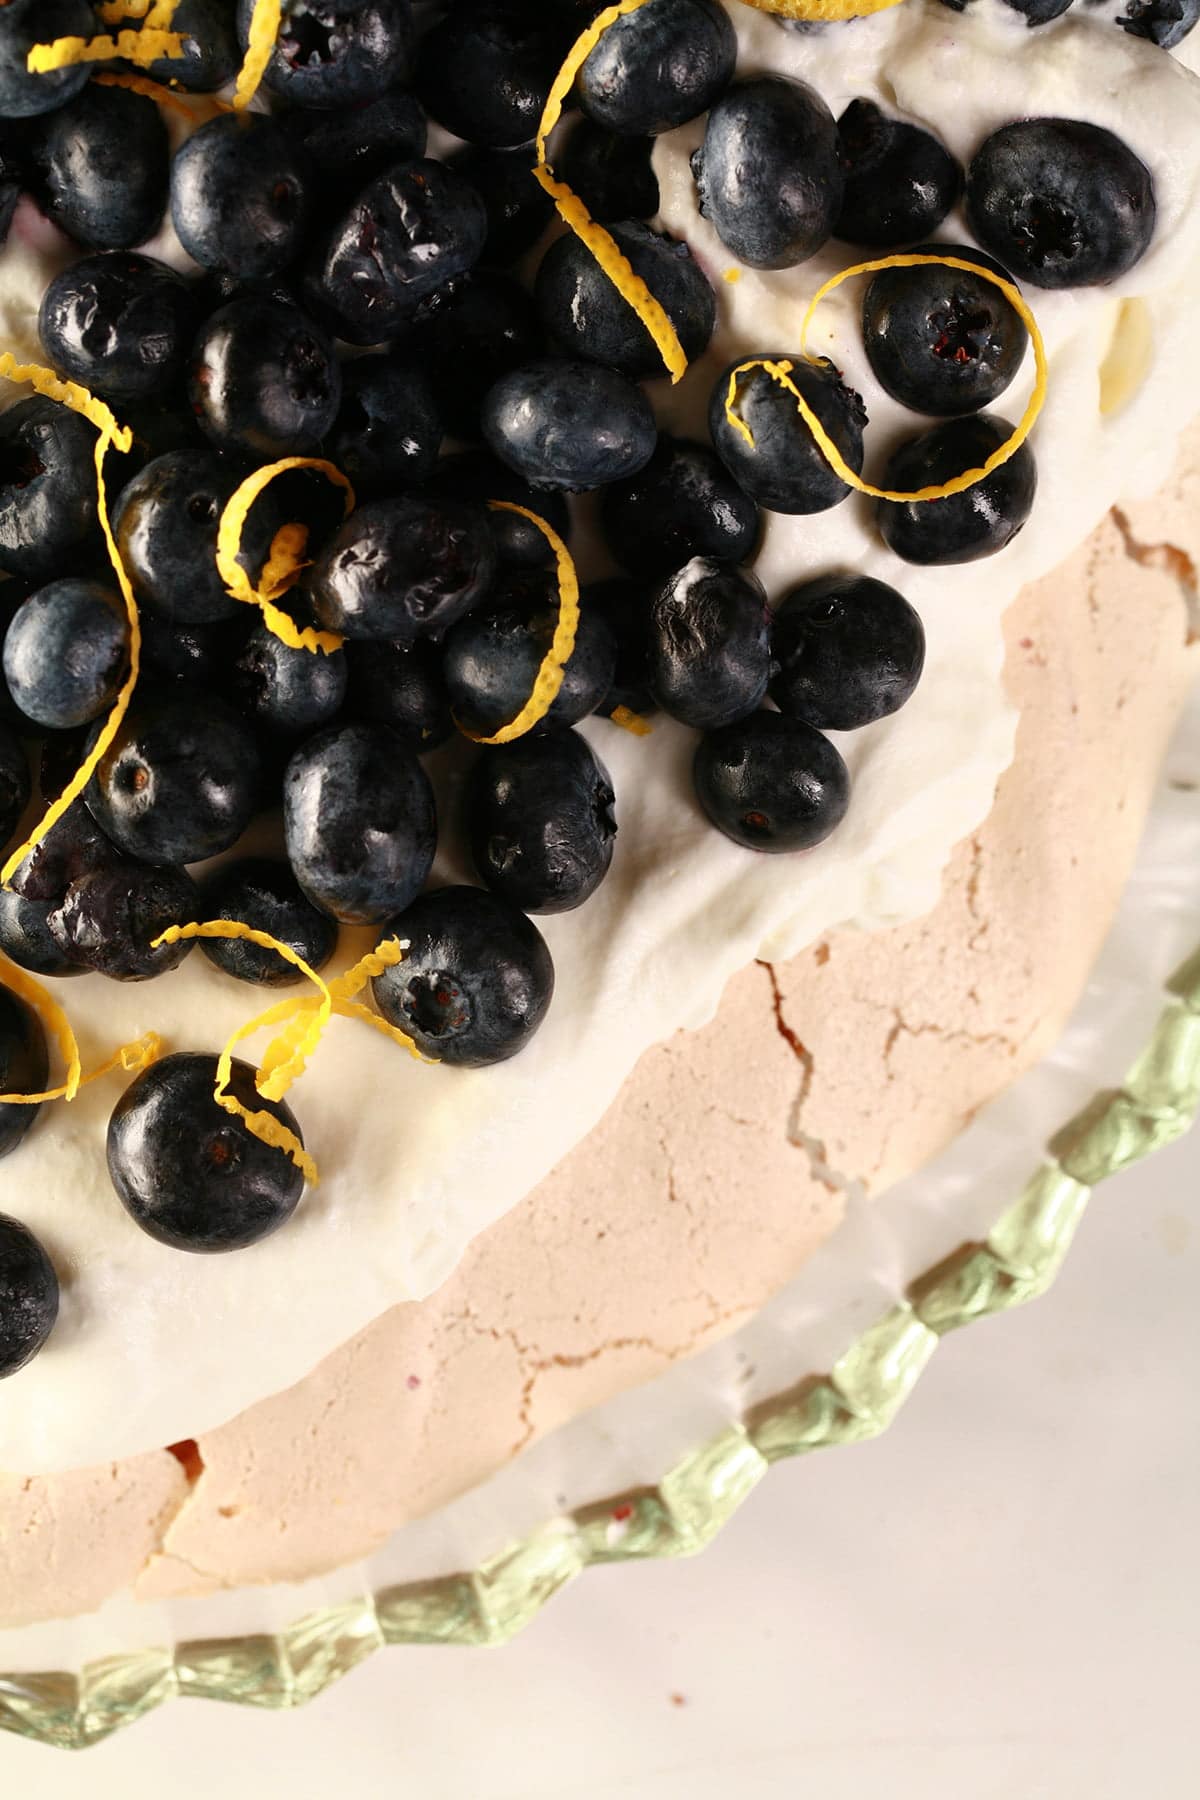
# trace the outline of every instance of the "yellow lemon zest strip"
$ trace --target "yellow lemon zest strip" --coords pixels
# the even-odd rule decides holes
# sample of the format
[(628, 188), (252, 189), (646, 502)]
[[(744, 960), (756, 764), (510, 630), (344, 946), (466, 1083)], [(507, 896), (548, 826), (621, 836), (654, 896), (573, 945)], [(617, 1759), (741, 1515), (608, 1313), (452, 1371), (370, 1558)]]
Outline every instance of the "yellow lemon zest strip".
[[(35, 1105), (62, 1100), (71, 1101), (80, 1089), (106, 1076), (119, 1068), (126, 1073), (137, 1074), (158, 1060), (163, 1050), (163, 1043), (159, 1035), (151, 1031), (117, 1049), (108, 1059), (84, 1076), (80, 1071), (77, 1051), (69, 1064), (67, 1080), (58, 1087), (39, 1094), (28, 1095), (0, 1094), (0, 1105)], [(43, 995), (52, 1011), (60, 1016), (61, 1023), (66, 1024), (65, 1016), (49, 995)], [(9, 983), (6, 970), (3, 981), (17, 992), (16, 983)], [(43, 1024), (48, 1025), (50, 1019), (43, 1017)]]
[(241, 110), (248, 106), (259, 88), (275, 45), (281, 23), (282, 9), (281, 0), (256, 0), (249, 27), (246, 54), (237, 78), (233, 103), (234, 109)]
[(904, 0), (743, 0), (746, 4), (757, 10), (788, 18), (810, 21), (838, 21), (869, 16), (893, 8)]
[(282, 526), (273, 538), (268, 558), (260, 578), (260, 591), (269, 601), (275, 601), (294, 586), (304, 568), (311, 566), (311, 562), (303, 559), (309, 537), (308, 527), (298, 522)]
[[(420, 1052), (411, 1037), (364, 1005), (357, 1004), (353, 998), (375, 977), (401, 961), (407, 944), (393, 938), (383, 941), (343, 974), (329, 982), (333, 1014), (365, 1023), (404, 1049), (416, 1060), (432, 1066), (439, 1059), (427, 1057)], [(316, 1005), (316, 999), (306, 995), (297, 1005), (310, 1010)]]
[(152, 8), (157, 12), (159, 0), (104, 0), (96, 9), (101, 22), (107, 25), (119, 25), (123, 19), (144, 19)]
[[(22, 968), (5, 960), (0, 966), (0, 980), (5, 988), (27, 1003), (37, 1015), (48, 1038), (55, 1043), (67, 1071), (62, 1098), (72, 1099), (82, 1083), (82, 1068), (78, 1044), (71, 1024), (64, 1010), (45, 988)], [(35, 1103), (35, 1096), (24, 1101), (21, 1096), (4, 1096), (6, 1104)]]
[(211, 109), (214, 114), (233, 110), (227, 102), (212, 94), (196, 94), (191, 97), (191, 104), (171, 89), (147, 77), (126, 73), (103, 71), (92, 76), (93, 84), (125, 88), (143, 95), (191, 122), (198, 117), (195, 107), (199, 105)]
[(622, 729), (637, 737), (645, 737), (651, 734), (653, 727), (645, 718), (633, 710), (622, 705), (615, 708), (609, 715), (610, 721)]
[(294, 535), (285, 538), (285, 533), (299, 528), (283, 527), (275, 536), (260, 588), (256, 589), (237, 559), (248, 514), (255, 500), (276, 477), (293, 469), (314, 469), (345, 490), (347, 516), (353, 509), (356, 499), (350, 481), (334, 464), (319, 458), (292, 456), (257, 469), (240, 484), (226, 505), (218, 526), (216, 565), (230, 595), (237, 600), (260, 607), (267, 627), (289, 647), (329, 653), (342, 647), (341, 635), (309, 628), (301, 629), (273, 603), (304, 566), (300, 556), (307, 542), (307, 530), (302, 545)]
[(0, 378), (27, 383), (42, 393), (88, 418), (99, 429), (94, 456), (98, 517), (110, 559), (124, 601), (129, 630), (129, 673), (88, 756), (54, 803), (47, 810), (29, 838), (12, 850), (0, 872), (0, 884), (7, 883), (24, 859), (81, 794), (115, 738), (128, 709), (138, 681), (141, 656), (141, 632), (135, 596), (118, 551), (108, 515), (104, 471), (105, 456), (112, 445), (124, 453), (132, 446), (132, 435), (128, 428), (119, 426), (108, 408), (76, 383), (62, 382), (49, 371), (34, 365), (21, 365), (7, 352), (0, 356)]
[(527, 733), (545, 716), (561, 688), (565, 666), (574, 649), (579, 620), (579, 585), (574, 563), (564, 542), (547, 522), (537, 514), (515, 503), (489, 499), (487, 504), (491, 510), (511, 512), (525, 518), (542, 533), (556, 556), (559, 596), (559, 612), (552, 641), (540, 666), (529, 698), (515, 718), (491, 736), (478, 736), (459, 727), (473, 741), (487, 745), (505, 744)]
[(974, 262), (952, 256), (905, 254), (876, 259), (849, 267), (825, 282), (810, 302), (801, 329), (801, 347), (806, 357), (808, 337), (815, 312), (825, 297), (852, 277), (900, 267), (943, 266), (980, 276), (996, 286), (1013, 306), (1027, 328), (1035, 355), (1036, 377), (1031, 399), (1019, 424), (1010, 437), (978, 468), (969, 470), (944, 483), (909, 492), (882, 489), (867, 482), (849, 466), (814, 412), (789, 377), (794, 363), (757, 357), (737, 366), (730, 374), (725, 406), (726, 418), (752, 449), (755, 441), (748, 425), (735, 413), (738, 377), (754, 368), (761, 368), (795, 398), (799, 412), (826, 461), (845, 484), (868, 497), (895, 503), (936, 501), (965, 492), (1010, 460), (1027, 440), (1044, 406), (1048, 382), (1048, 362), (1043, 337), (1031, 308), (1013, 283)]
[(650, 0), (623, 0), (605, 9), (577, 39), (549, 90), (535, 140), (536, 162), (532, 174), (552, 200), (565, 224), (584, 244), (650, 334), (674, 383), (681, 379), (689, 364), (671, 319), (608, 232), (592, 218), (582, 200), (554, 174), (547, 155), (547, 140), (558, 122), (579, 70), (606, 30), (620, 18), (640, 9)]
[(183, 54), (184, 38), (178, 33), (143, 26), (139, 29), (122, 30), (114, 35), (103, 35), (88, 39), (74, 35), (32, 46), (27, 57), (27, 70), (32, 73), (47, 73), (61, 68), (118, 57), (143, 67), (162, 57), (178, 57)]

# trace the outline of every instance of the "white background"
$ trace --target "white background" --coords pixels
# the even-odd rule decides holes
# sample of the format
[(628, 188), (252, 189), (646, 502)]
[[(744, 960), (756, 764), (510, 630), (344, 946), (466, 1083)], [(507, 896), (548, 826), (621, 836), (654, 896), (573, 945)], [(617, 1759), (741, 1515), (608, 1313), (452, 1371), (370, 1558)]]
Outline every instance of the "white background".
[(1058, 1285), (1037, 1304), (948, 1339), (891, 1432), (872, 1444), (826, 1452), (775, 1469), (714, 1546), (693, 1562), (595, 1569), (553, 1603), (521, 1640), (497, 1652), (400, 1648), (379, 1654), (302, 1713), (271, 1714), (178, 1701), (80, 1757), (0, 1736), (0, 1791), (43, 1799), (134, 1800), (160, 1792), (174, 1800), (358, 1799), (393, 1793), (417, 1800), (749, 1800), (808, 1794), (832, 1800), (1193, 1800), (1200, 1786), (1196, 1724), (1200, 1631), (1200, 1134), (1098, 1192)]

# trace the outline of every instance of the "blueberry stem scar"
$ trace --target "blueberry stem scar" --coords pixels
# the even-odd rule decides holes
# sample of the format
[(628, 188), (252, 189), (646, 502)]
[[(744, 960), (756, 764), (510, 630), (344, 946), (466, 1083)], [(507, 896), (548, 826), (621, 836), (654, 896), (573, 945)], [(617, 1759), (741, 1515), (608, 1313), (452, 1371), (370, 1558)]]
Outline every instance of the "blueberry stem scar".
[(911, 493), (879, 488), (864, 480), (847, 463), (809, 405), (789, 378), (794, 363), (760, 358), (749, 359), (731, 371), (725, 405), (726, 418), (753, 450), (754, 440), (750, 428), (736, 413), (738, 377), (759, 366), (795, 398), (798, 410), (826, 461), (844, 483), (870, 498), (897, 503), (926, 502), (948, 498), (969, 490), (1010, 460), (1026, 442), (1042, 410), (1048, 386), (1048, 363), (1044, 341), (1034, 313), (1015, 284), (981, 265), (948, 255), (906, 254), (875, 259), (850, 266), (826, 281), (809, 302), (801, 330), (801, 351), (811, 363), (822, 360), (809, 354), (806, 346), (813, 319), (821, 302), (848, 279), (894, 268), (944, 266), (980, 277), (999, 289), (1021, 317), (1029, 333), (1035, 359), (1036, 377), (1033, 392), (1023, 417), (1010, 438), (993, 453), (981, 467), (966, 471), (943, 484), (926, 487)]

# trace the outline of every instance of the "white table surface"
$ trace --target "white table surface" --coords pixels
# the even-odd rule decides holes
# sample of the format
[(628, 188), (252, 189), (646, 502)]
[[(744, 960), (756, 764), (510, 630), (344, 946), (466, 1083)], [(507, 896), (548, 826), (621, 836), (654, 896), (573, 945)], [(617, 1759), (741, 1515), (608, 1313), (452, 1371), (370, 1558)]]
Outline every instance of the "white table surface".
[(1196, 1682), (1200, 1667), (1200, 1224), (1200, 1134), (1098, 1194), (1064, 1273), (1047, 1299), (948, 1340), (893, 1430), (875, 1443), (820, 1454), (775, 1470), (710, 1550), (692, 1562), (595, 1570), (560, 1597), (520, 1640), (500, 1652), (400, 1648), (378, 1655), (302, 1713), (274, 1715), (197, 1702), (175, 1703), (80, 1757), (0, 1736), (0, 1792), (46, 1799), (140, 1800), (143, 1795), (232, 1800), (397, 1794), (417, 1800), (700, 1800), (806, 1795), (840, 1800), (1192, 1800), (1200, 1790)]

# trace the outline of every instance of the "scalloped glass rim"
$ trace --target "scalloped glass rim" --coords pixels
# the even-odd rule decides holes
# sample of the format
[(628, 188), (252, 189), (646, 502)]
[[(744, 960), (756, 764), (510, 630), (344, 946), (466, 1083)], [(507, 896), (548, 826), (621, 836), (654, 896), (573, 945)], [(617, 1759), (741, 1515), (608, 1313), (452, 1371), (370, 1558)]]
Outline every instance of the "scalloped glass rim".
[[(552, 1596), (592, 1565), (694, 1554), (711, 1542), (774, 1462), (825, 1447), (862, 1441), (883, 1431), (895, 1419), (944, 1335), (1036, 1298), (1050, 1287), (1063, 1263), (1092, 1192), (1099, 1183), (1182, 1136), (1200, 1109), (1200, 945), (1165, 983), (1158, 1019), (1120, 1086), (1099, 1091), (1051, 1138), (1047, 1153), (984, 1237), (961, 1245), (904, 1285), (902, 1299), (882, 1312), (823, 1375), (809, 1374), (782, 1392), (745, 1409), (739, 1419), (676, 1461), (656, 1483), (615, 1492), (556, 1516), (471, 1570), (380, 1588), (377, 1592), (309, 1611), (279, 1631), (180, 1640), (172, 1647), (144, 1648), (87, 1662), (77, 1671), (0, 1672), (0, 1729), (63, 1748), (86, 1748), (174, 1697), (191, 1696), (274, 1709), (300, 1706), (385, 1644), (497, 1645), (522, 1631)], [(1189, 718), (1200, 769), (1200, 705)]]

